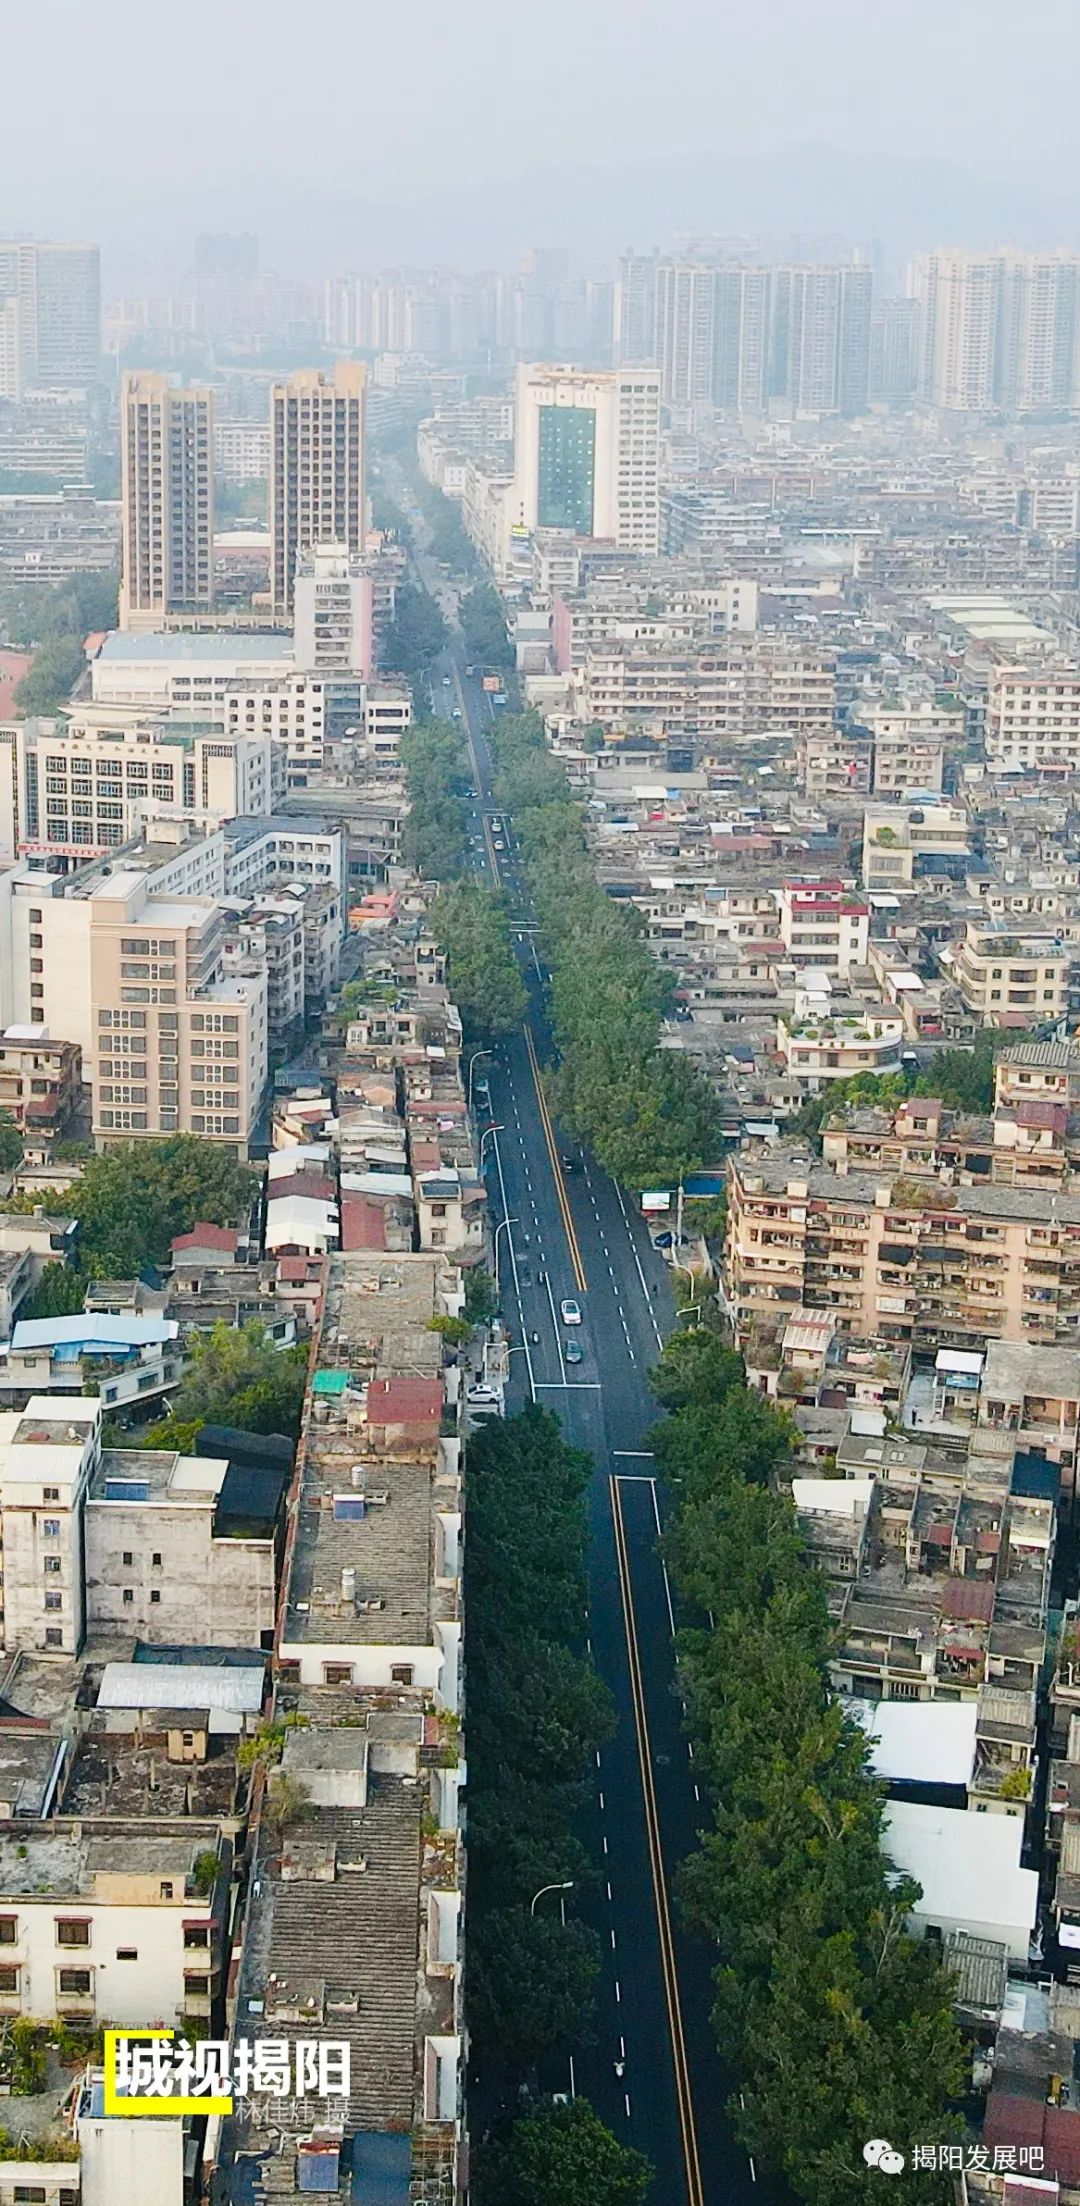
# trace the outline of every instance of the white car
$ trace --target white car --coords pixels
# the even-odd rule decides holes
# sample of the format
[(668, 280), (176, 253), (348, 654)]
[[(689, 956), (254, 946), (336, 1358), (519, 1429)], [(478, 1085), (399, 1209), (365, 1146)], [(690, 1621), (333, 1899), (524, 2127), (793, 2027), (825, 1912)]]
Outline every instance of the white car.
[(563, 1323), (568, 1326), (574, 1326), (582, 1324), (582, 1315), (580, 1306), (576, 1300), (569, 1298), (560, 1301), (560, 1312)]

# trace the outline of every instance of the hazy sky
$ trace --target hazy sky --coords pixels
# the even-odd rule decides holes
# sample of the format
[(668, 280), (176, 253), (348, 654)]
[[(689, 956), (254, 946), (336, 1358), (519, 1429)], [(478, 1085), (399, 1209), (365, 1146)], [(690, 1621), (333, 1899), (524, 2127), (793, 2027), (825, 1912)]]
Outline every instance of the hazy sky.
[(307, 194), (313, 225), (324, 200), (403, 206), (450, 196), (458, 209), (467, 188), (551, 163), (598, 169), (779, 153), (795, 144), (952, 163), (1029, 201), (1080, 200), (1074, 117), (1080, 64), (1080, 7), (1072, 0), (871, 0), (549, 0), (535, 11), (494, 0), (276, 0), (186, 0), (160, 8), (135, 0), (0, 0), (0, 227), (99, 236), (107, 246), (145, 250), (156, 233), (175, 251), (197, 226), (252, 227), (292, 258), (298, 195)]

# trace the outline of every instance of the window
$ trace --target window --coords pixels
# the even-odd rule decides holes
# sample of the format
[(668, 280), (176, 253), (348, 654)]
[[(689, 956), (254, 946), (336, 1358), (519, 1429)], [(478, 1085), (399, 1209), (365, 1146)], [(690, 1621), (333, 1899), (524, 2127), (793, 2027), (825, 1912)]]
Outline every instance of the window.
[(92, 1975), (90, 1970), (74, 1969), (59, 1970), (59, 1990), (62, 1995), (87, 1997), (92, 1992)]
[(328, 1685), (340, 1685), (351, 1684), (353, 1679), (353, 1668), (351, 1664), (330, 1662), (323, 1665), (324, 1682)]
[(91, 1940), (91, 1924), (88, 1918), (56, 1918), (56, 1937), (58, 1945), (69, 1947), (89, 1947)]
[(188, 1925), (184, 1928), (184, 1949), (206, 1948), (209, 1944), (209, 1927), (204, 1925)]
[(160, 1604), (161, 1598), (161, 1594), (159, 1589), (152, 1589), (150, 1595), (150, 1601), (152, 1605), (156, 1604)]
[(34, 2185), (16, 2185), (13, 2190), (13, 2200), (16, 2206), (43, 2206), (43, 2202), (47, 2202), (47, 2191), (44, 2186)]
[(15, 1965), (0, 1966), (0, 1994), (10, 1994), (17, 1993), (19, 1989), (19, 1967)]
[(63, 1633), (61, 1629), (54, 1627), (47, 1627), (44, 1636), (46, 1647), (58, 1648), (63, 1646)]
[(122, 1598), (123, 1605), (133, 1605), (134, 1599), (134, 1593), (132, 1588), (124, 1588)]
[(159, 1899), (166, 1901), (171, 1901), (174, 1896), (174, 1886), (172, 1881), (168, 1880), (162, 1880), (159, 1886)]
[(410, 1664), (400, 1664), (391, 1666), (391, 1682), (407, 1686), (412, 1686), (414, 1675), (414, 1666)]
[(61, 1530), (59, 1519), (44, 1519), (43, 1524), (43, 1533), (46, 1538), (58, 1538)]
[(54, 1503), (59, 1501), (60, 1497), (60, 1491), (59, 1487), (47, 1486), (43, 1489), (43, 1498), (46, 1503)]
[(129, 1947), (116, 1949), (116, 1957), (117, 1961), (138, 1961), (138, 1949)]
[(51, 1575), (60, 1574), (62, 1567), (62, 1559), (58, 1556), (45, 1556), (43, 1568), (46, 1574)]
[(131, 1567), (133, 1564), (133, 1551), (123, 1551), (122, 1560), (125, 1567)]
[(152, 1566), (159, 1569), (162, 1565), (162, 1553), (156, 1551), (152, 1553)]
[(57, 1612), (62, 1610), (63, 1602), (63, 1595), (58, 1591), (47, 1591), (44, 1596), (44, 1608), (46, 1612)]
[(0, 1917), (0, 1945), (11, 1945), (17, 1942), (18, 1919), (16, 1915), (5, 1915)]

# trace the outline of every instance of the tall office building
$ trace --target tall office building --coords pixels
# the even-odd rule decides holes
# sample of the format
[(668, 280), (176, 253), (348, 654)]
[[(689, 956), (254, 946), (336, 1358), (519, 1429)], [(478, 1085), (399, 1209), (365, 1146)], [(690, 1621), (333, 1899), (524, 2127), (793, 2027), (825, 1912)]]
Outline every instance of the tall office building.
[(798, 414), (854, 413), (864, 408), (868, 399), (872, 281), (870, 268), (853, 264), (828, 267), (812, 265), (777, 268), (772, 273), (772, 315), (770, 395), (787, 403)]
[(657, 254), (640, 255), (628, 251), (619, 258), (613, 300), (613, 358), (616, 364), (633, 363), (654, 363), (657, 358)]
[(715, 271), (714, 316), (713, 405), (730, 413), (764, 413), (767, 403), (772, 273), (766, 268), (721, 267)]
[(689, 261), (663, 260), (658, 264), (656, 296), (656, 354), (660, 365), (662, 397), (668, 406), (708, 407), (712, 405), (715, 342), (716, 270), (709, 264)]
[(1066, 252), (1046, 254), (937, 252), (924, 256), (916, 265), (915, 286), (922, 324), (920, 391), (931, 404), (952, 410), (1018, 412), (1074, 408), (1080, 401), (1077, 351), (1080, 338), (1080, 257)]
[(531, 530), (555, 529), (614, 542), (620, 548), (653, 554), (659, 549), (659, 370), (646, 366), (595, 372), (569, 367), (521, 365), (516, 379), (513, 518)]
[(363, 550), (366, 526), (364, 456), (366, 368), (358, 362), (339, 361), (330, 376), (316, 370), (302, 371), (271, 388), (271, 583), (274, 612), (280, 617), (292, 610), (297, 556), (319, 544), (336, 544), (355, 554)]
[(99, 381), (101, 356), (100, 249), (92, 245), (39, 243), (32, 241), (0, 241), (0, 312), (11, 299), (17, 301), (20, 390), (88, 388)]
[(19, 332), (19, 300), (15, 295), (0, 300), (0, 401), (18, 402), (22, 394), (22, 386)]
[(213, 398), (209, 389), (178, 389), (165, 375), (139, 372), (124, 376), (121, 397), (122, 517), (120, 628), (130, 630), (158, 628), (168, 613), (208, 610), (213, 597)]

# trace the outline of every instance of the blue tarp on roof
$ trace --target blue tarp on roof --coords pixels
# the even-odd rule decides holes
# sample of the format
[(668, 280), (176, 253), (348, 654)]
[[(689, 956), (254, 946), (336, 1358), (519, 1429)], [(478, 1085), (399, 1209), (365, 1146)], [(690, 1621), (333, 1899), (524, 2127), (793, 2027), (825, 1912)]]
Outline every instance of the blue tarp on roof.
[(179, 1336), (179, 1321), (158, 1315), (115, 1315), (78, 1313), (71, 1315), (19, 1321), (14, 1325), (11, 1345), (14, 1353), (47, 1348), (57, 1351), (68, 1348), (76, 1357), (82, 1353), (116, 1353), (171, 1342)]

